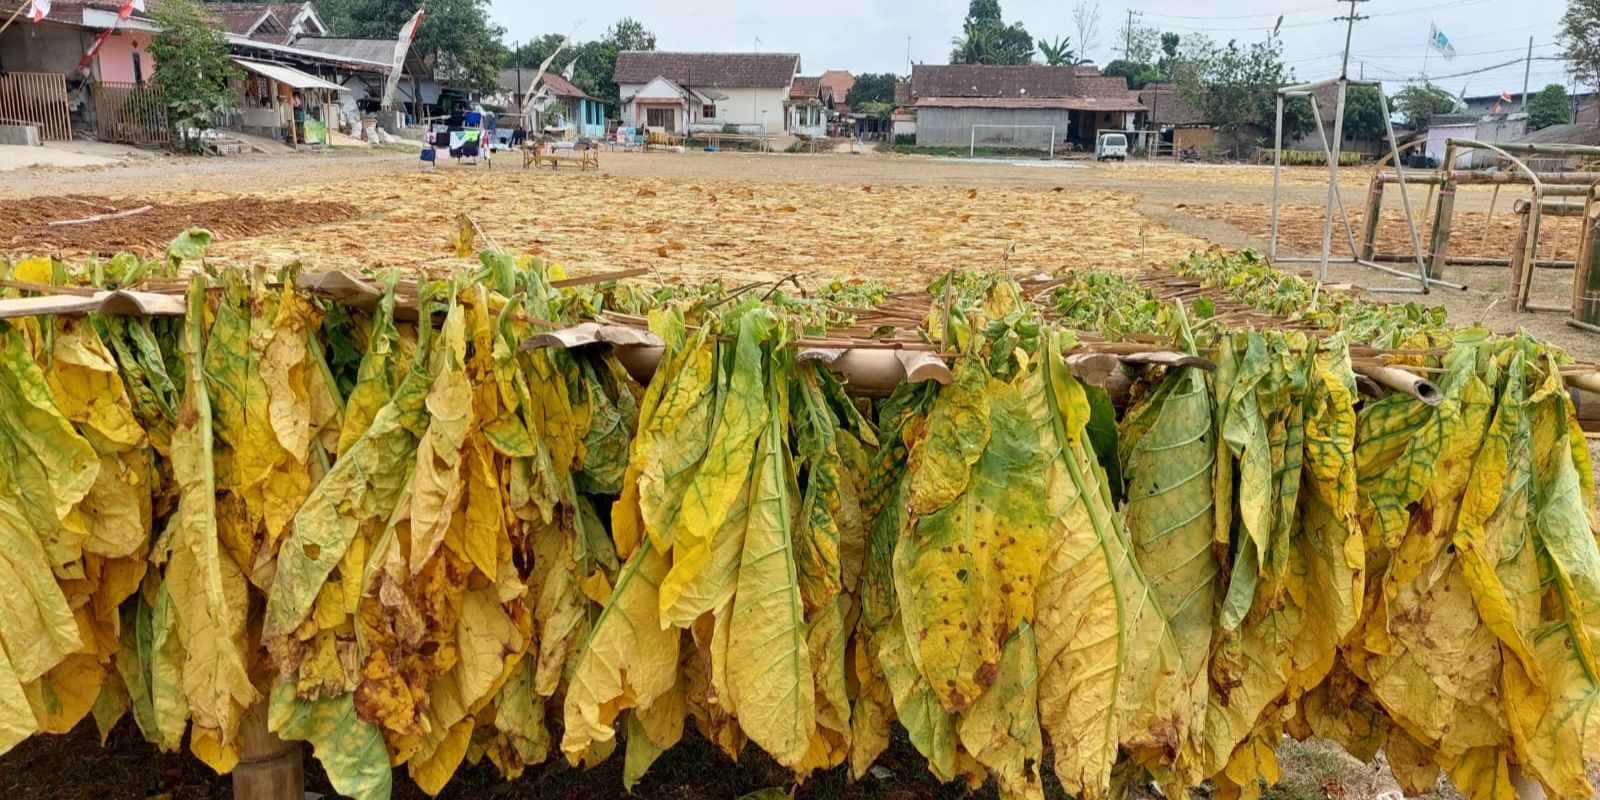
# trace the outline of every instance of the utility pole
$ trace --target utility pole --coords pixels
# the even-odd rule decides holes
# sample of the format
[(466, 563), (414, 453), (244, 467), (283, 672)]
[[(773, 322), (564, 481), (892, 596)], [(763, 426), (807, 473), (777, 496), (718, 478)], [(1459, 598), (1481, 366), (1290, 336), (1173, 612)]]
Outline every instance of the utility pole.
[(1530, 35), (1525, 68), (1524, 82), (1521, 99), (1521, 111), (1527, 112), (1527, 106), (1529, 87), (1529, 81), (1531, 70), (1531, 61), (1534, 43), (1534, 39)]
[(907, 35), (907, 70), (906, 74), (909, 76), (912, 71), (912, 37)]
[(1369, 0), (1343, 0), (1351, 5), (1347, 15), (1333, 18), (1337, 21), (1347, 21), (1347, 28), (1346, 39), (1341, 58), (1340, 80), (1348, 80), (1348, 62), (1353, 33), (1353, 27), (1355, 22), (1367, 19), (1369, 17), (1356, 14), (1357, 4)]
[[(1142, 16), (1142, 12), (1130, 8), (1126, 11), (1127, 15), (1125, 25), (1125, 29), (1123, 58), (1131, 62), (1131, 43), (1133, 32), (1134, 21), (1136, 17)], [(1079, 42), (1079, 48), (1083, 48), (1083, 43)]]

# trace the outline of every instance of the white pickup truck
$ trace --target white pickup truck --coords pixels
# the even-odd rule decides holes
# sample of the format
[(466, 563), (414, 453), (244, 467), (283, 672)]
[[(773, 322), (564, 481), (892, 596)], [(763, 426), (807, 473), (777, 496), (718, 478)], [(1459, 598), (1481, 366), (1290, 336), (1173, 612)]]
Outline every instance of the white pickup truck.
[(1096, 143), (1095, 157), (1097, 161), (1102, 161), (1114, 159), (1124, 162), (1128, 154), (1128, 142), (1125, 134), (1118, 132), (1103, 132), (1098, 135)]

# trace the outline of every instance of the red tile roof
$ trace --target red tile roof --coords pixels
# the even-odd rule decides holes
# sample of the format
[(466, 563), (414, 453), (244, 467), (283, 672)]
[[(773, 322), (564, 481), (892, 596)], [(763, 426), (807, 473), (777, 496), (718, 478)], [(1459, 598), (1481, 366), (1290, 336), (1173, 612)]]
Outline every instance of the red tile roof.
[(831, 89), (836, 103), (843, 103), (857, 80), (850, 72), (842, 70), (829, 70), (822, 73), (819, 80), (822, 85)]
[(239, 36), (246, 36), (267, 16), (272, 13), (272, 8), (269, 4), (258, 3), (224, 2), (222, 3), (208, 3), (203, 6), (204, 11), (219, 20), (228, 33)]
[(1024, 109), (1062, 109), (1080, 111), (1141, 111), (1147, 108), (1131, 97), (1125, 98), (1068, 97), (1056, 98), (1051, 97), (1013, 98), (976, 98), (968, 97), (948, 98), (936, 97), (919, 99), (916, 107)]
[(749, 87), (768, 88), (789, 87), (799, 67), (799, 54), (771, 53), (703, 53), (640, 51), (625, 51), (618, 54), (613, 79), (617, 84), (646, 84), (659, 75), (679, 84), (695, 87)]
[(1150, 110), (1152, 123), (1159, 125), (1192, 126), (1206, 124), (1205, 115), (1182, 95), (1176, 84), (1168, 83), (1146, 85), (1138, 94), (1141, 103)]
[(818, 77), (795, 77), (788, 97), (792, 100), (815, 100), (821, 97), (822, 86)]
[[(1145, 108), (1120, 76), (1103, 76), (1093, 65), (1065, 66), (918, 65), (913, 67), (909, 101), (917, 106), (1017, 108), (1067, 108), (1072, 110), (1137, 111)], [(897, 101), (903, 100), (897, 86)], [(957, 100), (983, 101), (961, 103)]]

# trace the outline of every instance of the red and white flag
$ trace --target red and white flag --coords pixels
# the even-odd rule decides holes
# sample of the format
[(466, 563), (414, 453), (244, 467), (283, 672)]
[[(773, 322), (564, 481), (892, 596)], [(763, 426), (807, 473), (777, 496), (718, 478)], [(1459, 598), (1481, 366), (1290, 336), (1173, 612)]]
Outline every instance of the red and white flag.
[(1513, 101), (1513, 96), (1509, 91), (1505, 91), (1500, 95), (1500, 99), (1508, 103)]
[(426, 4), (420, 7), (406, 24), (402, 26), (397, 39), (393, 62), (388, 76), (380, 103), (380, 108), (387, 108), (395, 96), (408, 50), (423, 17)]
[(77, 68), (79, 72), (87, 73), (92, 62), (100, 49), (111, 34), (113, 29), (109, 27), (100, 32), (80, 60)]
[(145, 4), (144, 0), (125, 0), (119, 9), (118, 16), (119, 22), (128, 19), (133, 13), (137, 12), (141, 13), (145, 11)]
[(52, 0), (30, 0), (30, 4), (28, 13), (29, 17), (33, 22), (37, 23), (43, 20), (51, 12)]

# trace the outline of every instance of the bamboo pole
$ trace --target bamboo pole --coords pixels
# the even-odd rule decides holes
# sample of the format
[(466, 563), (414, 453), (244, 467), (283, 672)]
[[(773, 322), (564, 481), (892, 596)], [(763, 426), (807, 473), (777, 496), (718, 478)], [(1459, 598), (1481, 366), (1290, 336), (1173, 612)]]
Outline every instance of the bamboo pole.
[(1374, 260), (1381, 218), (1381, 211), (1386, 182), (1383, 175), (1376, 174), (1370, 184), (1364, 219), (1364, 234), (1359, 257), (1364, 260)]
[[(1449, 170), (1439, 173), (1425, 173), (1405, 176), (1408, 183), (1436, 186), (1448, 181), (1463, 185), (1532, 185), (1532, 179), (1524, 173), (1503, 171), (1489, 172), (1474, 170)], [(1587, 188), (1600, 180), (1600, 172), (1555, 172), (1551, 173), (1539, 173), (1539, 182), (1547, 186), (1562, 185), (1572, 185)], [(1395, 181), (1398, 176), (1393, 172), (1379, 172), (1373, 177), (1389, 182)]]
[(304, 787), (303, 744), (299, 742), (285, 742), (267, 727), (267, 700), (262, 699), (245, 712), (240, 722), (237, 739), (239, 760), (232, 772), (234, 800), (305, 800)]
[(1442, 278), (1448, 253), (1453, 222), (1453, 212), (1456, 195), (1456, 182), (1447, 180), (1440, 185), (1438, 196), (1438, 202), (1429, 243), (1428, 274), (1430, 278)]
[(1426, 379), (1401, 369), (1383, 365), (1363, 363), (1353, 363), (1352, 368), (1357, 375), (1366, 377), (1391, 390), (1408, 395), (1430, 406), (1438, 406), (1442, 401), (1443, 395), (1436, 385)]
[(1573, 279), (1572, 302), (1572, 319), (1590, 325), (1600, 324), (1600, 199), (1591, 197), (1580, 244), (1580, 250)]

